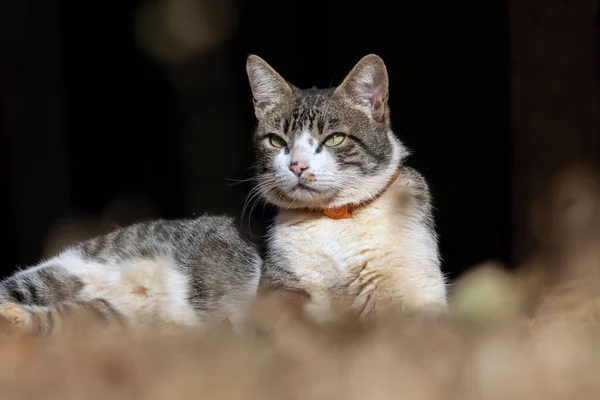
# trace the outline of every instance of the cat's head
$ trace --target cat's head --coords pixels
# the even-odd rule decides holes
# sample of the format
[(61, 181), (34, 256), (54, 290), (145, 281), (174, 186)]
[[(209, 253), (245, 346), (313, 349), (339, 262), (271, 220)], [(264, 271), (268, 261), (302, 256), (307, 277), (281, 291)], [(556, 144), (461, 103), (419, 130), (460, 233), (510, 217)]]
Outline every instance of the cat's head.
[(253, 96), (255, 113), (258, 123), (254, 138), (256, 157), (256, 176), (261, 193), (268, 202), (284, 208), (326, 208), (364, 201), (376, 196), (389, 182), (403, 158), (409, 153), (391, 131), (388, 104), (388, 75), (383, 59), (372, 54), (361, 59), (337, 88), (329, 89), (300, 89), (287, 82), (260, 57), (252, 55), (247, 58), (247, 71)]

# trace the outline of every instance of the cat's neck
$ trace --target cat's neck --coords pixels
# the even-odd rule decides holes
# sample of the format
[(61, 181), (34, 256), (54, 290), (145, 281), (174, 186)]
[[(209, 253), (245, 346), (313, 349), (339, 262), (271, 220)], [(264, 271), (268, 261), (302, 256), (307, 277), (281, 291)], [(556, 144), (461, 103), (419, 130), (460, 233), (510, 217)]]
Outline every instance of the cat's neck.
[(317, 212), (321, 212), (328, 217), (334, 219), (339, 219), (352, 218), (355, 211), (365, 207), (370, 204), (382, 195), (394, 184), (398, 177), (400, 173), (400, 169), (397, 167), (396, 171), (385, 187), (380, 191), (370, 198), (359, 202), (345, 204), (339, 207), (331, 208), (323, 208)]

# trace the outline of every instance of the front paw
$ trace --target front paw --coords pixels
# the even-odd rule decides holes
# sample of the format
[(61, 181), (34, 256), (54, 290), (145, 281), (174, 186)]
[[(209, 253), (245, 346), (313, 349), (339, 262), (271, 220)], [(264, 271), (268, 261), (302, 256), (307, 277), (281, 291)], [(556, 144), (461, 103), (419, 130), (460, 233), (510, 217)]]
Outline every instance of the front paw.
[(377, 293), (384, 278), (376, 271), (366, 269), (362, 269), (348, 287), (348, 291), (350, 295), (354, 299), (352, 308), (356, 311), (358, 319), (365, 320), (374, 314), (378, 298)]
[(10, 334), (31, 332), (33, 328), (33, 315), (25, 307), (18, 304), (10, 303), (3, 304), (0, 304), (0, 334)]

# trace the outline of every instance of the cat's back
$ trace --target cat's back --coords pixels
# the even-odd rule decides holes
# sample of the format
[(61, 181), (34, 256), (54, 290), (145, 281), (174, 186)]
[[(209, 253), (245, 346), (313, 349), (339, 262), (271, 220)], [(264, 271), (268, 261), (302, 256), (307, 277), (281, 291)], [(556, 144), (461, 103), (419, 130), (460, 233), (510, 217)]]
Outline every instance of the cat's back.
[(151, 257), (159, 255), (170, 256), (184, 264), (188, 264), (204, 260), (222, 261), (231, 257), (242, 260), (255, 261), (258, 256), (258, 251), (252, 239), (241, 228), (233, 217), (222, 215), (204, 215), (196, 218), (180, 219), (161, 219), (137, 223), (132, 225), (115, 229), (108, 233), (77, 244), (73, 247), (73, 251), (81, 253), (84, 257), (101, 262), (122, 261), (129, 258), (146, 257)]

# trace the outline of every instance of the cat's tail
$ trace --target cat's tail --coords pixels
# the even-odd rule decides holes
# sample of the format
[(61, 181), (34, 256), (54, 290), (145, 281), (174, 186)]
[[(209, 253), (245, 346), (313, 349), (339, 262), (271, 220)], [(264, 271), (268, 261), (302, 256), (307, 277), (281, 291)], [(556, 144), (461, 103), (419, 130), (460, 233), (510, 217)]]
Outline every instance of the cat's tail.
[(68, 272), (57, 263), (48, 263), (20, 271), (0, 282), (0, 303), (14, 303), (41, 306), (45, 306), (62, 302), (75, 298), (77, 294), (83, 286), (81, 280)]
[(82, 281), (57, 263), (49, 262), (39, 266), (30, 268), (20, 271), (0, 282), (0, 333), (28, 332), (45, 335), (53, 335), (71, 328), (78, 320), (85, 319), (80, 325), (86, 327), (94, 326), (96, 321), (121, 323), (122, 315), (107, 301), (102, 299), (82, 300), (78, 296), (83, 287)]
[(29, 333), (47, 336), (53, 336), (73, 331), (90, 330), (96, 328), (105, 329), (112, 326), (124, 326), (124, 317), (105, 299), (95, 299), (88, 301), (72, 301), (46, 306), (41, 306), (12, 303), (6, 303), (0, 304), (0, 334)]

